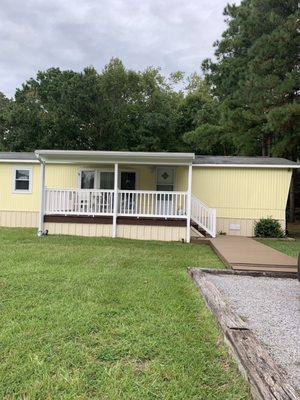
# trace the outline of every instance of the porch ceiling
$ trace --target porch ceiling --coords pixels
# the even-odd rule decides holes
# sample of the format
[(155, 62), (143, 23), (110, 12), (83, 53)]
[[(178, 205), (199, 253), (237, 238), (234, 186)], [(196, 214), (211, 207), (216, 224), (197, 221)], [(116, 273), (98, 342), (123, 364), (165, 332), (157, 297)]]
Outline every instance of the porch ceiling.
[(157, 152), (126, 152), (104, 151), (95, 151), (51, 150), (36, 150), (35, 153), (36, 157), (41, 161), (47, 163), (60, 163), (67, 164), (88, 163), (99, 164), (103, 163), (110, 164), (138, 164), (161, 165), (190, 165), (195, 157), (194, 153), (179, 153)]

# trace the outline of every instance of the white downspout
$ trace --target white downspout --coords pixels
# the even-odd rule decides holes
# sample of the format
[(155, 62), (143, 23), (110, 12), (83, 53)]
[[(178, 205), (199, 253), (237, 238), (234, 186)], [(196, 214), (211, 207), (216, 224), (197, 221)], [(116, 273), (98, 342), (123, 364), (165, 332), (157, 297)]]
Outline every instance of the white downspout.
[(117, 223), (118, 203), (118, 165), (116, 162), (114, 165), (114, 198), (113, 217), (112, 236), (113, 238), (117, 237)]
[(44, 227), (44, 217), (45, 197), (45, 163), (40, 159), (39, 159), (41, 167), (40, 172), (40, 199), (39, 218), (39, 225), (37, 234), (39, 237), (43, 235)]
[(191, 201), (192, 183), (192, 165), (189, 165), (188, 176), (188, 181), (187, 200), (187, 223), (186, 242), (189, 243), (190, 243), (190, 236), (191, 218)]

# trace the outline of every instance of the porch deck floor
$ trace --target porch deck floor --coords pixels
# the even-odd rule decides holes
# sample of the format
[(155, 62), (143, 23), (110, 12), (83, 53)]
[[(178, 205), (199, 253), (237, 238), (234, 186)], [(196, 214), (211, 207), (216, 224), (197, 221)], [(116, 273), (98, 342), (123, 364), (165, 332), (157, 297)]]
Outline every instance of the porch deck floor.
[(296, 273), (297, 269), (297, 262), (296, 258), (291, 257), (254, 240), (246, 237), (223, 236), (211, 239), (210, 238), (211, 245), (227, 267), (237, 270), (253, 271), (276, 272), (287, 272)]

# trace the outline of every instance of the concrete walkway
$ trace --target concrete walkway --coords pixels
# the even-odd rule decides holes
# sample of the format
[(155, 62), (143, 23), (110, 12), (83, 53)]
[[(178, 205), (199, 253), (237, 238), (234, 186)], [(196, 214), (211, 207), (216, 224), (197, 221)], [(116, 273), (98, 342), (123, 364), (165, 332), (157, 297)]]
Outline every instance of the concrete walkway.
[(227, 236), (221, 236), (210, 240), (212, 246), (227, 267), (237, 270), (257, 271), (276, 272), (297, 272), (297, 262), (296, 258), (291, 257), (260, 243), (253, 239), (245, 237)]

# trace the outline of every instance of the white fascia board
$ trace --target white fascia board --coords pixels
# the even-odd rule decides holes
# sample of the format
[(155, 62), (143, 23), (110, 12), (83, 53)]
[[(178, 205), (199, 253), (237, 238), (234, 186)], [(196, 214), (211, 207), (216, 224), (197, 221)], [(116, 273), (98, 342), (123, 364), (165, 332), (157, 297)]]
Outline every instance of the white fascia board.
[(298, 165), (274, 165), (268, 164), (270, 165), (254, 164), (193, 164), (193, 167), (197, 167), (216, 168), (258, 168), (279, 169), (298, 169), (300, 168), (300, 164)]
[(133, 164), (178, 165), (190, 165), (195, 156), (193, 153), (166, 153), (162, 152), (158, 153), (150, 152), (127, 152), (93, 151), (80, 151), (48, 150), (36, 150), (35, 153), (39, 160), (49, 163), (65, 163), (69, 164), (82, 163), (105, 163), (112, 164), (116, 163), (121, 164)]
[(29, 160), (23, 159), (25, 160), (19, 159), (0, 159), (0, 163), (16, 163), (21, 164), (19, 163), (24, 164), (35, 164), (40, 162), (37, 160)]

